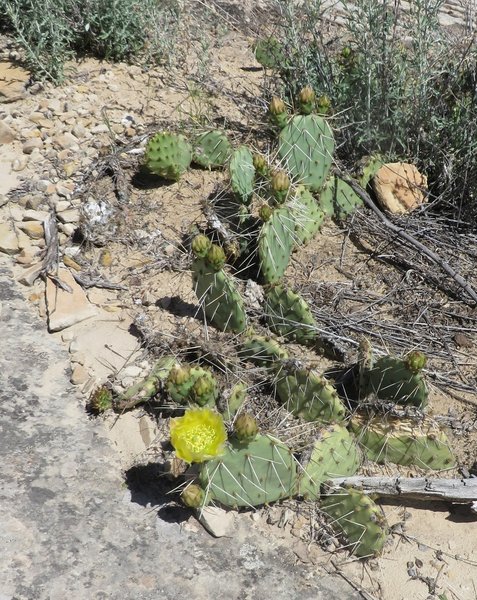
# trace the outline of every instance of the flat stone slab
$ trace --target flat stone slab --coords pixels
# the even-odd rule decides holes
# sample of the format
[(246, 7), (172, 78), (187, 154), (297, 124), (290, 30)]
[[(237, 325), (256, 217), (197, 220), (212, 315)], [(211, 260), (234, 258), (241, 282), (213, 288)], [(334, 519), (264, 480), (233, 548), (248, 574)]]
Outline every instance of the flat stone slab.
[(251, 528), (239, 523), (232, 536), (214, 539), (200, 527), (187, 527), (191, 512), (175, 504), (153, 464), (128, 470), (125, 484), (116, 454), (104, 436), (104, 424), (99, 420), (91, 420), (84, 411), (84, 400), (78, 397), (69, 381), (69, 365), (66, 351), (46, 331), (45, 325), (31, 311), (18, 291), (5, 258), (0, 258), (0, 370), (2, 381), (0, 388), (0, 600), (175, 600), (182, 598), (201, 600), (220, 597), (232, 600), (259, 598), (266, 600), (359, 600), (359, 595), (341, 579), (306, 566), (294, 564), (293, 554), (278, 541), (265, 539)]
[(58, 277), (71, 288), (72, 292), (65, 291), (55, 284), (51, 279), (47, 278), (46, 289), (46, 294), (48, 318), (48, 327), (50, 332), (60, 331), (75, 324), (85, 320), (96, 315), (98, 311), (94, 305), (90, 303), (85, 293), (81, 287), (74, 279), (69, 270), (65, 269), (59, 269), (58, 273)]

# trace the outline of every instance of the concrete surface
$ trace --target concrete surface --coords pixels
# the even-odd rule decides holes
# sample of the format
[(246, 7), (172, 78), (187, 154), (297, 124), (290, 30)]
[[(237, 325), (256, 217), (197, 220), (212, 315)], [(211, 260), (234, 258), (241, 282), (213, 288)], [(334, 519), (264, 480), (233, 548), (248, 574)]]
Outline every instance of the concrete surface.
[(266, 540), (252, 529), (238, 530), (232, 538), (213, 539), (201, 528), (183, 527), (191, 514), (172, 503), (153, 465), (134, 469), (123, 479), (116, 454), (104, 437), (102, 423), (90, 419), (84, 411), (84, 402), (75, 392), (68, 380), (69, 363), (66, 351), (47, 333), (45, 326), (27, 305), (13, 280), (7, 257), (0, 257), (0, 600), (171, 600), (175, 599), (204, 600), (219, 598), (230, 600), (260, 599), (265, 600), (350, 600), (360, 598), (340, 577), (324, 575), (316, 567), (296, 565), (293, 554), (274, 540)]

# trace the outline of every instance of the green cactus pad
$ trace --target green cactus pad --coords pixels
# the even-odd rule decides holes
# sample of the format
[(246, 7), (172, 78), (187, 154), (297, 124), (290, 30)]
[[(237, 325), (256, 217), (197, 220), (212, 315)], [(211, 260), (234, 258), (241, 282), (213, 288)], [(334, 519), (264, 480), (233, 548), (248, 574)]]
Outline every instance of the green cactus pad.
[(302, 417), (305, 421), (318, 421), (326, 423), (343, 421), (346, 416), (346, 409), (332, 384), (314, 370), (310, 369), (299, 369), (283, 367), (278, 371), (275, 382), (277, 395), (280, 400), (287, 410), (296, 416)]
[(350, 551), (358, 557), (372, 557), (378, 555), (382, 550), (387, 539), (389, 527), (384, 516), (379, 508), (373, 500), (361, 491), (350, 488), (343, 488), (324, 498), (320, 506), (321, 510), (332, 520), (331, 524), (334, 529), (344, 534), (348, 542)]
[(243, 300), (235, 285), (233, 278), (223, 270), (217, 271), (208, 263), (207, 259), (197, 258), (192, 263), (192, 271), (195, 292), (202, 306), (208, 321), (222, 331), (241, 332), (246, 328), (247, 319)]
[(193, 161), (200, 166), (211, 169), (223, 166), (229, 158), (232, 150), (230, 143), (225, 133), (219, 130), (212, 130), (201, 134), (196, 139), (193, 146)]
[(336, 177), (333, 175), (327, 179), (322, 188), (320, 192), (319, 197), (318, 203), (319, 207), (323, 212), (326, 217), (333, 217), (335, 210), (334, 206), (335, 191), (336, 181)]
[(160, 132), (153, 136), (147, 143), (145, 154), (145, 167), (152, 173), (169, 180), (177, 181), (184, 172), (189, 168), (192, 158), (192, 147), (183, 135), (166, 132)]
[(223, 403), (225, 407), (222, 414), (225, 421), (229, 421), (234, 418), (239, 411), (242, 407), (246, 399), (247, 393), (247, 386), (244, 382), (239, 382), (233, 386), (229, 396)]
[(336, 218), (340, 221), (344, 220), (348, 216), (355, 210), (363, 205), (363, 201), (361, 199), (347, 182), (336, 176), (334, 195), (334, 213)]
[(380, 400), (410, 406), (415, 406), (422, 409), (426, 407), (428, 403), (428, 387), (421, 371), (410, 368), (406, 359), (389, 356), (384, 356), (376, 360), (372, 368), (367, 371), (364, 376), (364, 385), (360, 390), (360, 394), (362, 398), (372, 394)]
[(287, 167), (296, 182), (306, 185), (312, 191), (320, 191), (328, 175), (331, 165), (335, 145), (332, 131), (329, 125), (322, 117), (315, 115), (298, 115), (293, 118), (280, 133), (278, 153), (281, 160)]
[(275, 37), (272, 36), (267, 38), (257, 40), (254, 47), (255, 58), (262, 66), (266, 68), (279, 70), (285, 63), (285, 56), (281, 42)]
[(298, 186), (294, 195), (288, 204), (292, 212), (295, 223), (295, 237), (298, 244), (305, 244), (309, 242), (321, 228), (325, 215), (324, 211), (321, 209), (310, 191), (303, 186)]
[(355, 475), (361, 463), (361, 453), (355, 439), (344, 426), (334, 424), (320, 430), (318, 438), (311, 449), (303, 454), (300, 462), (303, 470), (299, 480), (299, 494), (308, 499), (315, 500), (320, 497), (320, 487), (327, 479)]
[(360, 185), (364, 189), (366, 189), (368, 185), (378, 171), (384, 164), (382, 157), (378, 155), (373, 155), (369, 156), (365, 156), (358, 161), (355, 175)]
[(384, 419), (380, 416), (369, 419), (362, 415), (356, 414), (350, 422), (350, 427), (364, 449), (368, 459), (382, 464), (388, 462), (404, 465), (413, 465), (425, 469), (439, 470), (453, 467), (456, 462), (452, 452), (446, 435), (433, 420), (427, 418), (421, 423), (415, 422), (410, 419), (399, 419), (389, 416)]
[(291, 451), (286, 445), (266, 435), (259, 435), (247, 445), (236, 440), (231, 440), (225, 452), (221, 457), (205, 462), (201, 469), (199, 477), (201, 485), (206, 493), (208, 499), (216, 501), (223, 505), (233, 507), (244, 506), (253, 507), (292, 496), (295, 492), (297, 475), (295, 460)]
[(300, 295), (280, 285), (274, 285), (267, 291), (264, 309), (265, 316), (270, 329), (277, 334), (288, 338), (301, 344), (308, 344), (315, 341), (317, 337), (315, 328), (316, 324), (308, 305)]
[(285, 207), (281, 207), (275, 209), (268, 220), (263, 224), (259, 235), (258, 244), (258, 249), (260, 264), (260, 271), (263, 278), (266, 283), (275, 283), (282, 277), (289, 263), (295, 241), (295, 222), (289, 208)]
[(255, 170), (253, 162), (253, 155), (247, 146), (241, 146), (232, 154), (229, 165), (230, 184), (233, 192), (239, 201), (244, 204), (248, 204), (252, 195), (255, 176)]
[(270, 368), (274, 366), (274, 362), (288, 359), (288, 354), (284, 347), (279, 344), (275, 339), (269, 336), (263, 336), (254, 334), (250, 334), (245, 337), (242, 346), (237, 355), (243, 360), (248, 360), (260, 367)]

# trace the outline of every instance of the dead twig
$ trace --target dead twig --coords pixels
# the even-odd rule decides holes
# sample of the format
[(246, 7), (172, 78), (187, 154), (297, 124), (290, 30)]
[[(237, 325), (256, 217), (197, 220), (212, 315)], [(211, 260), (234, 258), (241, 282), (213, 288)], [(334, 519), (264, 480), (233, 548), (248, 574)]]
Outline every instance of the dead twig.
[(394, 233), (400, 238), (412, 246), (447, 273), (465, 292), (472, 299), (473, 303), (477, 305), (477, 293), (474, 289), (448, 262), (443, 259), (436, 253), (430, 249), (400, 227), (391, 222), (375, 204), (367, 192), (360, 187), (359, 184), (342, 173), (338, 174), (344, 178), (353, 190), (376, 215), (385, 226), (388, 229)]

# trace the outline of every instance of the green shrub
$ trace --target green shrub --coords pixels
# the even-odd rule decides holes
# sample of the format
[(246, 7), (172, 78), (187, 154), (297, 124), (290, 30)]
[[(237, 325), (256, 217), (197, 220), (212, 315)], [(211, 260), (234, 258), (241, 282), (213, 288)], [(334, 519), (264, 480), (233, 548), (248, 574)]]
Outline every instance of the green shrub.
[(398, 18), (393, 2), (343, 1), (344, 22), (334, 39), (325, 39), (323, 26), (325, 11), (320, 0), (297, 4), (289, 0), (274, 0), (279, 17), (275, 35), (281, 42), (284, 59), (278, 70), (287, 96), (292, 100), (303, 86), (310, 85), (320, 94), (326, 94), (332, 101), (335, 128), (339, 131), (339, 157), (349, 166), (365, 154), (380, 153), (392, 160), (401, 159), (413, 161), (427, 173), (434, 197), (443, 205), (451, 206), (454, 216), (475, 222), (477, 215), (477, 162), (474, 157), (477, 149), (477, 52), (475, 42), (463, 43), (462, 39), (452, 39), (439, 24), (438, 15), (443, 0), (415, 0), (409, 4), (409, 11)]
[(180, 13), (178, 0), (168, 0), (161, 2), (157, 0), (0, 0), (0, 24), (6, 31), (11, 33), (23, 49), (26, 64), (35, 78), (61, 83), (64, 77), (65, 62), (77, 53), (88, 54), (111, 60), (129, 60), (141, 54), (145, 59), (156, 61), (162, 57), (171, 43)]

